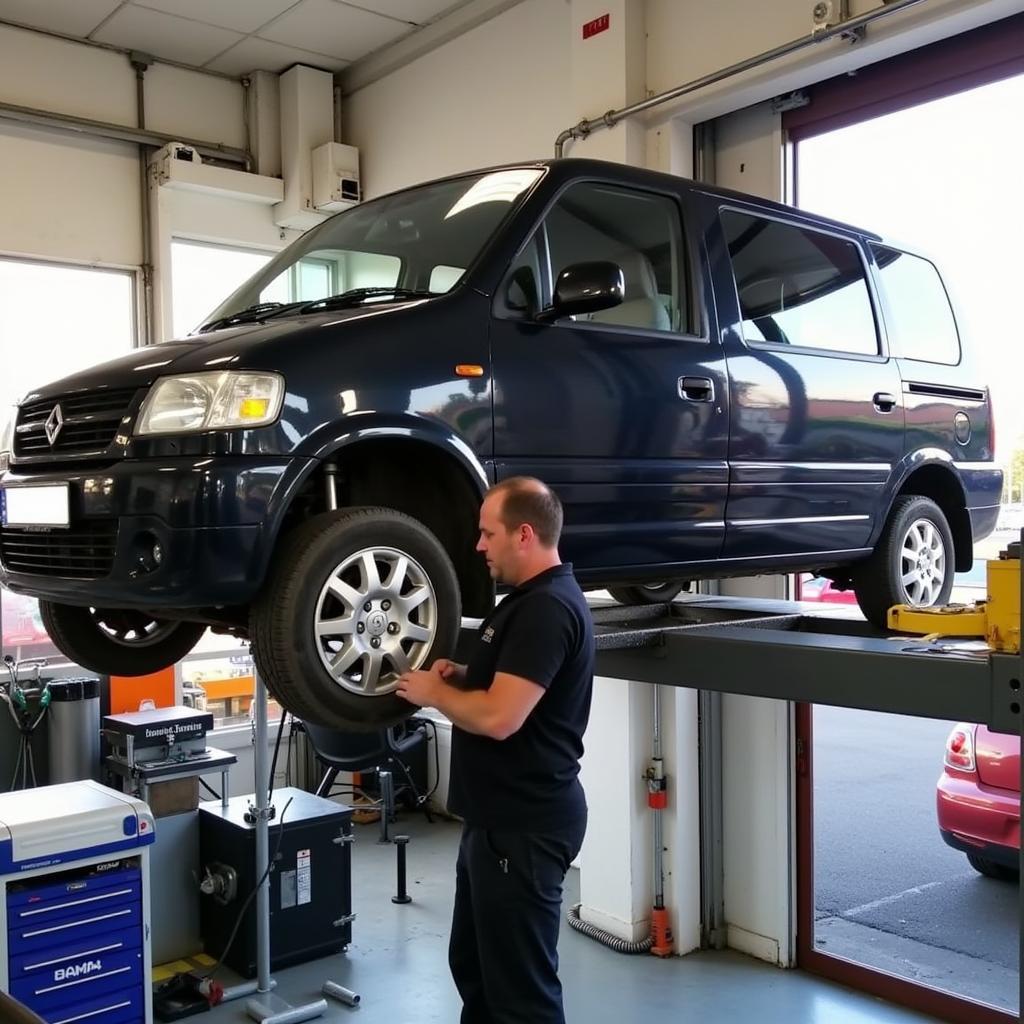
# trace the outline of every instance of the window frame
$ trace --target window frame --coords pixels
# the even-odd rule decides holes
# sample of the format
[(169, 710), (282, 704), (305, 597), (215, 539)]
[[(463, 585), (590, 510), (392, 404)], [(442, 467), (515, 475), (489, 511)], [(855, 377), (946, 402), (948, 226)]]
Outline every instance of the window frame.
[(889, 350), (895, 358), (907, 361), (946, 367), (956, 367), (962, 365), (964, 357), (963, 344), (959, 321), (953, 301), (942, 275), (934, 261), (920, 254), (883, 241), (870, 240), (867, 247), (871, 260), (871, 271), (877, 278), (877, 289), (881, 306), (885, 319), (895, 325), (898, 321), (882, 276), (882, 269), (877, 262), (875, 248), (884, 248), (922, 261), (930, 266), (934, 272), (942, 293), (945, 297), (956, 341), (956, 357), (954, 361), (921, 358), (913, 355), (908, 355), (901, 351), (898, 334), (895, 336)]
[[(735, 203), (719, 203), (716, 220), (731, 278), (731, 284), (736, 303), (740, 339), (747, 349), (782, 352), (883, 363), (893, 357), (888, 341), (879, 294), (875, 286), (873, 259), (868, 259), (863, 238), (855, 231), (848, 232), (795, 217), (788, 217)], [(728, 248), (727, 235), (722, 217), (723, 212), (731, 212), (753, 218), (774, 222), (784, 226), (828, 236), (853, 245), (861, 265), (874, 327), (877, 347), (875, 353), (856, 352), (842, 349), (778, 343), (747, 338), (742, 329), (743, 311), (733, 261)]]
[(692, 217), (681, 194), (671, 189), (625, 182), (615, 179), (589, 175), (570, 180), (560, 186), (531, 223), (504, 270), (497, 289), (492, 314), (497, 319), (521, 322), (540, 323), (535, 317), (509, 306), (506, 300), (512, 269), (526, 249), (538, 235), (542, 235), (540, 259), (546, 270), (547, 281), (541, 282), (541, 302), (550, 303), (554, 283), (547, 234), (547, 217), (568, 190), (581, 185), (596, 185), (669, 200), (675, 211), (679, 242), (680, 267), (677, 272), (677, 283), (681, 297), (685, 297), (686, 323), (678, 329), (661, 330), (588, 321), (545, 321), (544, 326), (549, 327), (593, 330), (598, 333), (633, 333), (639, 336), (662, 338), (667, 337), (710, 344), (710, 333), (700, 274), (699, 251), (694, 233), (686, 228)]

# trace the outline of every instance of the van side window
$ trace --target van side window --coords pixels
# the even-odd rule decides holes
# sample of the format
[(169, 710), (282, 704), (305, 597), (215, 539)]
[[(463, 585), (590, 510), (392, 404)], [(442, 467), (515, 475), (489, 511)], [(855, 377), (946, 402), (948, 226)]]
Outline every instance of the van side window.
[(593, 261), (612, 261), (624, 271), (625, 301), (613, 308), (572, 318), (573, 320), (660, 331), (690, 331), (689, 309), (682, 292), (684, 262), (680, 214), (677, 206), (669, 197), (596, 183), (581, 183), (568, 187), (548, 213), (541, 230), (546, 238), (550, 274), (549, 291), (561, 271), (574, 263)]
[(779, 344), (875, 356), (879, 351), (877, 331), (863, 260), (855, 243), (823, 232), (725, 209), (720, 214), (733, 267), (746, 342), (756, 344)]
[(960, 343), (949, 299), (938, 273), (933, 264), (923, 258), (884, 246), (873, 244), (872, 249), (878, 269), (887, 310), (887, 332), (894, 354), (902, 358), (953, 365), (960, 361)]

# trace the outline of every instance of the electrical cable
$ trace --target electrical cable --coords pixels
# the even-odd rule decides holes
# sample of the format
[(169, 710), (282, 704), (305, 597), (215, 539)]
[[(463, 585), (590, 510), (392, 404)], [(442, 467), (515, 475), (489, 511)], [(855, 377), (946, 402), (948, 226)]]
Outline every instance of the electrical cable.
[(238, 912), (235, 923), (230, 934), (226, 945), (218, 960), (204, 977), (208, 980), (213, 978), (222, 965), (230, 950), (249, 905), (255, 897), (263, 883), (267, 878), (278, 856), (284, 833), (284, 819), (293, 798), (289, 798), (285, 805), (277, 822), (279, 829), (274, 851), (268, 860), (267, 866), (260, 878), (247, 896)]
[(274, 780), (282, 736), (288, 713), (282, 710), (281, 716), (279, 721), (273, 756), (270, 768), (268, 784), (268, 804), (272, 798), (274, 787)]
[(217, 793), (204, 779), (200, 778), (199, 782), (212, 796), (218, 800), (222, 800), (222, 794)]

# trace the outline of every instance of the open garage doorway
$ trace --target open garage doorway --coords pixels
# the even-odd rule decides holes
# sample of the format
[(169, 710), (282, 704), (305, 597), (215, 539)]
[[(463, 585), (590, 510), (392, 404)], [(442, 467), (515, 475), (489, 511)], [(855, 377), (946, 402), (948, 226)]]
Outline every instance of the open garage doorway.
[[(950, 792), (994, 809), (992, 838), (1004, 848), (1020, 847), (1019, 738), (993, 735), (977, 724), (917, 720), (860, 711), (804, 706), (799, 709), (800, 914), (798, 954), (804, 967), (955, 1022), (1017, 1021), (1019, 1008), (1018, 939), (1020, 899), (1017, 873), (961, 837), (943, 809)], [(1024, 210), (1019, 184), (1024, 151), (1024, 73), (1005, 77), (1005, 70), (973, 88), (935, 86), (939, 98), (861, 120), (849, 104), (830, 131), (824, 123), (808, 131), (806, 116), (796, 118), (792, 136), (797, 206), (881, 233), (935, 259), (956, 306), (959, 325), (986, 360), (996, 418), (996, 457), (1006, 475), (1004, 506), (995, 535), (974, 546), (981, 591), (971, 595), (966, 576), (961, 601), (984, 596), (984, 562), (1020, 536), (1024, 506), (1024, 403), (1020, 398), (1024, 345), (1015, 306), (1021, 287)]]

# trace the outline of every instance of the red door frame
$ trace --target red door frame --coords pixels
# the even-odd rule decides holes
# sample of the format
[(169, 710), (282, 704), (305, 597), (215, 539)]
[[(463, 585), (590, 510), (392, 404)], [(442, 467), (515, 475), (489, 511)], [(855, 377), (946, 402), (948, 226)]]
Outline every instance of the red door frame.
[(1017, 1015), (942, 991), (818, 950), (814, 943), (815, 913), (814, 886), (813, 786), (813, 705), (796, 704), (797, 757), (796, 762), (797, 818), (797, 963), (800, 969), (954, 1024), (1012, 1024), (1020, 1019)]

